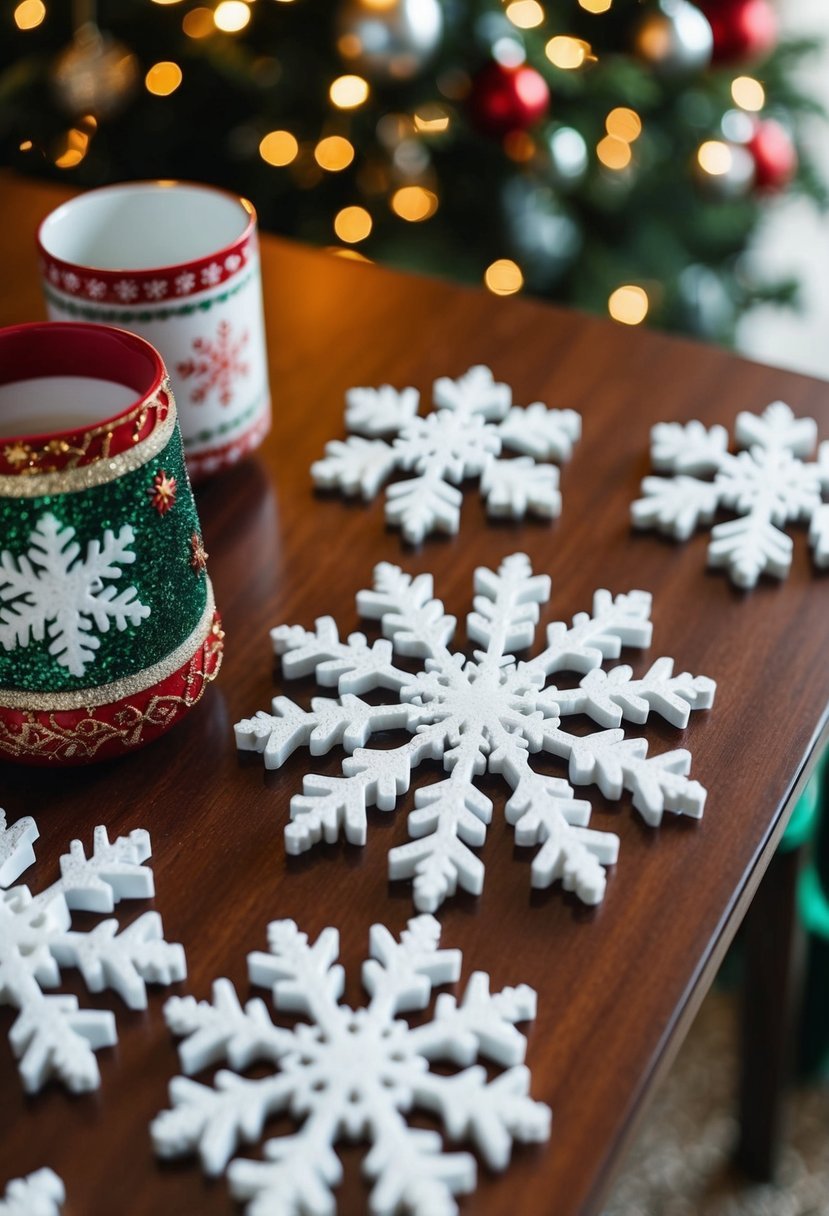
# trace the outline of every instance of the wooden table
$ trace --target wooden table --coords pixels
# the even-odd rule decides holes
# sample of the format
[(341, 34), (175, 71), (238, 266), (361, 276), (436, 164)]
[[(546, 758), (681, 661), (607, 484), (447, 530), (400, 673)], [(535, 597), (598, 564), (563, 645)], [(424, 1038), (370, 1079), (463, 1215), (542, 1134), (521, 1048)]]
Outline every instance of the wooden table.
[[(157, 899), (168, 939), (186, 945), (190, 978), (173, 990), (207, 996), (212, 978), (226, 974), (247, 992), (245, 955), (264, 946), (267, 921), (290, 916), (314, 937), (328, 923), (339, 925), (350, 1001), (360, 1001), (359, 968), (371, 923), (381, 920), (398, 933), (413, 912), (409, 884), (387, 882), (387, 849), (405, 839), (406, 802), (382, 821), (373, 813), (367, 848), (329, 846), (287, 862), (282, 837), (289, 801), (307, 771), (339, 772), (340, 750), (311, 763), (301, 751), (273, 775), (236, 753), (231, 725), (283, 692), (301, 701), (313, 690), (309, 680), (287, 685), (273, 670), (267, 629), (280, 622), (304, 623), (331, 612), (346, 632), (358, 626), (354, 599), (380, 558), (435, 575), (436, 592), (461, 620), (468, 608), (473, 570), (520, 549), (553, 578), (553, 599), (542, 620), (567, 619), (590, 605), (595, 587), (653, 592), (654, 643), (630, 660), (640, 672), (660, 653), (719, 682), (714, 710), (695, 715), (686, 733), (655, 723), (646, 730), (656, 751), (687, 744), (695, 756), (692, 773), (710, 790), (705, 816), (699, 824), (669, 816), (659, 832), (646, 829), (625, 798), (611, 805), (591, 790), (595, 825), (619, 832), (622, 851), (602, 906), (590, 911), (559, 889), (530, 893), (530, 850), (516, 849), (503, 816), (504, 786), (486, 780), (497, 809), (483, 854), (488, 872), (482, 897), (456, 896), (441, 909), (444, 942), (465, 951), (465, 971), (487, 969), (497, 987), (525, 981), (539, 990), (538, 1018), (528, 1029), (532, 1092), (556, 1111), (550, 1145), (517, 1151), (509, 1171), (497, 1178), (482, 1169), (478, 1190), (460, 1205), (475, 1216), (597, 1213), (647, 1095), (674, 1054), (759, 883), (826, 734), (829, 693), (829, 605), (826, 577), (814, 575), (802, 531), (789, 580), (744, 594), (704, 568), (706, 539), (701, 535), (684, 547), (630, 531), (628, 512), (648, 463), (648, 430), (657, 419), (733, 423), (736, 413), (782, 397), (829, 435), (829, 388), (824, 383), (744, 361), (721, 351), (518, 299), (507, 300), (265, 239), (263, 255), (275, 426), (260, 456), (197, 493), (211, 569), (228, 639), (221, 679), (184, 723), (151, 749), (121, 761), (61, 773), (3, 767), (0, 791), (10, 819), (36, 814), (41, 831), (36, 865), (25, 877), (35, 889), (55, 877), (58, 857), (74, 835), (88, 841), (97, 822), (118, 834), (143, 825), (152, 832)], [(539, 400), (582, 412), (584, 435), (562, 477), (564, 512), (556, 523), (487, 524), (476, 490), (466, 494), (461, 534), (410, 549), (384, 527), (382, 497), (367, 505), (313, 496), (308, 469), (328, 438), (343, 434), (343, 393), (352, 384), (416, 384), (426, 395), (435, 376), (459, 374), (481, 360), (512, 386), (517, 403)], [(54, 1085), (25, 1100), (5, 1038), (13, 1014), (0, 1017), (0, 1180), (50, 1164), (67, 1182), (67, 1216), (215, 1216), (235, 1210), (224, 1181), (205, 1183), (194, 1161), (159, 1167), (151, 1151), (147, 1124), (164, 1106), (178, 1057), (160, 1011), (169, 991), (153, 988), (147, 1013), (130, 1013), (113, 994), (90, 998), (69, 972), (64, 986), (90, 1005), (116, 1008), (120, 1045), (100, 1053), (101, 1090), (76, 1098)], [(33, 241), (35, 225), (68, 191), (4, 178), (2, 184), (0, 322), (42, 317)], [(362, 1148), (349, 1148), (340, 1211), (363, 1211)]]

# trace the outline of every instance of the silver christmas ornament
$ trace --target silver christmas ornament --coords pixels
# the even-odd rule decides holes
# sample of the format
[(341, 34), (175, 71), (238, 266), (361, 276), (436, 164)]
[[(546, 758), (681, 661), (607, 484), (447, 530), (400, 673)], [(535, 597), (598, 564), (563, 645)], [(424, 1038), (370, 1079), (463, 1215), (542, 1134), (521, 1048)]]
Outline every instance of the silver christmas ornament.
[(99, 119), (107, 119), (118, 113), (127, 103), (133, 94), (138, 82), (138, 67), (135, 55), (123, 44), (100, 30), (93, 21), (78, 28), (70, 44), (58, 56), (53, 66), (51, 76), (54, 93), (61, 107), (71, 116), (89, 114)]
[[(744, 198), (750, 193), (755, 181), (755, 162), (749, 150), (742, 145), (725, 141), (711, 141), (702, 145), (693, 163), (693, 175), (700, 189), (710, 198), (721, 201), (726, 201)], [(714, 146), (716, 154), (712, 156), (709, 150)]]
[(713, 37), (710, 24), (704, 14), (687, 0), (660, 0), (653, 10), (645, 13), (637, 24), (634, 35), (634, 49), (639, 58), (650, 64), (659, 75), (668, 77), (681, 74), (689, 74), (704, 68), (710, 63), (713, 51)]
[(553, 189), (531, 177), (517, 176), (507, 182), (502, 191), (502, 206), (505, 224), (511, 247), (522, 267), (527, 286), (531, 289), (545, 289), (560, 279), (578, 255), (582, 241), (579, 227), (563, 207)]
[(443, 17), (439, 0), (389, 0), (381, 4), (374, 0), (345, 0), (339, 11), (337, 22), (339, 52), (348, 65), (371, 79), (382, 81), (409, 80), (423, 70), (439, 45), (443, 30)]
[(682, 320), (689, 331), (703, 338), (718, 338), (733, 325), (735, 318), (734, 304), (717, 273), (709, 267), (692, 263), (681, 272), (678, 283)]

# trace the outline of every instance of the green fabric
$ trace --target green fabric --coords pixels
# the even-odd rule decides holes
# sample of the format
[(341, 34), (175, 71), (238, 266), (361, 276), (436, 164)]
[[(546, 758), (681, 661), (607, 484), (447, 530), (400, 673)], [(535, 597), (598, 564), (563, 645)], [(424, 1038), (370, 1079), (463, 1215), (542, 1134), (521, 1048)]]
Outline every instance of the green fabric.
[[(7, 650), (0, 648), (0, 688), (59, 692), (99, 686), (136, 673), (163, 659), (187, 639), (202, 617), (206, 604), (206, 576), (191, 567), (191, 539), (200, 529), (184, 463), (179, 426), (164, 449), (142, 467), (104, 485), (65, 494), (24, 499), (0, 499), (0, 543), (18, 570), (20, 559), (30, 551), (30, 537), (37, 521), (51, 513), (62, 525), (74, 528), (79, 551), (77, 560), (84, 561), (89, 541), (102, 541), (107, 528), (117, 534), (126, 523), (132, 526), (135, 536), (130, 546), (136, 557), (132, 564), (123, 564), (121, 577), (103, 582), (117, 594), (133, 585), (142, 604), (151, 607), (150, 615), (136, 625), (129, 624), (122, 632), (112, 625), (106, 633), (93, 629), (101, 644), (82, 676), (71, 675), (49, 652), (48, 624), (46, 638)], [(161, 470), (177, 479), (176, 503), (167, 514), (161, 515), (151, 502), (152, 481)]]

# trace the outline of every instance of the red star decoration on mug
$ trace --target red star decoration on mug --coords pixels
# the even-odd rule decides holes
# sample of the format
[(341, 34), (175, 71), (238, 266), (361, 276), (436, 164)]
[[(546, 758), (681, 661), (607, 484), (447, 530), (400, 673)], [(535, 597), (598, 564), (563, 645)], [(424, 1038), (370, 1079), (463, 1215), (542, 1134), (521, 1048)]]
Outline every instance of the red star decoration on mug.
[(162, 516), (166, 514), (171, 510), (175, 503), (177, 491), (177, 481), (175, 477), (168, 475), (166, 471), (162, 469), (156, 474), (147, 492), (152, 506)]
[(208, 556), (203, 544), (201, 536), (196, 532), (191, 535), (190, 546), (191, 553), (190, 560), (190, 564), (195, 573), (199, 574), (205, 570)]

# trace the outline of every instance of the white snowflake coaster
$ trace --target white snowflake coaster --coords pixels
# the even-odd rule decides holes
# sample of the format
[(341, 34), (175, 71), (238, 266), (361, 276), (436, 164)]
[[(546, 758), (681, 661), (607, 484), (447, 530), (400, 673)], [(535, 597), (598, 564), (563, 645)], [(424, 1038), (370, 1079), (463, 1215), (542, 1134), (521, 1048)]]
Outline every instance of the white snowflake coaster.
[[(215, 981), (212, 1002), (172, 997), (164, 1009), (171, 1031), (184, 1039), (178, 1049), (185, 1077), (174, 1078), (169, 1089), (172, 1108), (153, 1120), (152, 1135), (157, 1154), (168, 1158), (197, 1152), (208, 1175), (222, 1173), (239, 1145), (259, 1141), (266, 1119), (285, 1112), (302, 1124), (296, 1134), (266, 1140), (261, 1161), (242, 1158), (231, 1161), (227, 1172), (233, 1196), (245, 1202), (247, 1216), (303, 1216), (336, 1212), (334, 1188), (342, 1179), (342, 1166), (333, 1148), (339, 1140), (371, 1142), (363, 1170), (373, 1182), (369, 1206), (374, 1216), (447, 1216), (458, 1211), (453, 1196), (474, 1189), (477, 1165), (470, 1153), (445, 1151), (439, 1133), (410, 1127), (405, 1118), (414, 1106), (435, 1114), (450, 1141), (471, 1140), (488, 1166), (501, 1171), (508, 1165), (513, 1142), (542, 1142), (550, 1136), (550, 1108), (529, 1098), (530, 1073), (523, 1064), (527, 1041), (515, 1024), (535, 1018), (536, 992), (524, 985), (492, 994), (487, 973), (472, 973), (460, 1002), (447, 992), (438, 995), (432, 1019), (413, 1028), (397, 1015), (427, 1008), (434, 987), (460, 979), (461, 951), (439, 949), (440, 927), (431, 915), (412, 918), (398, 942), (382, 924), (371, 927), (369, 959), (362, 965), (362, 983), (370, 998), (367, 1007), (355, 1010), (339, 1003), (344, 987), (337, 929), (327, 927), (312, 945), (292, 921), (273, 921), (268, 928), (269, 952), (248, 955), (250, 983), (270, 989), (275, 1009), (309, 1019), (290, 1028), (275, 1025), (262, 999), (251, 999), (244, 1007), (228, 979)], [(235, 1071), (219, 1070), (211, 1087), (187, 1077), (224, 1061)], [(248, 1079), (236, 1073), (264, 1064), (273, 1073)], [(463, 1069), (450, 1075), (431, 1071), (433, 1061)], [(491, 1081), (481, 1058), (505, 1069)]]
[[(433, 386), (435, 412), (425, 417), (418, 415), (419, 393), (415, 388), (353, 388), (346, 395), (346, 424), (352, 437), (327, 443), (325, 457), (311, 467), (316, 486), (373, 499), (382, 484), (396, 471), (413, 475), (387, 489), (386, 518), (391, 525), (400, 526), (407, 541), (418, 543), (430, 532), (458, 533), (462, 493), (456, 486), (466, 478), (478, 477), (490, 516), (522, 518), (528, 513), (550, 519), (561, 514), (558, 468), (546, 462), (568, 460), (581, 431), (581, 415), (571, 410), (550, 409), (538, 402), (524, 408), (512, 406), (512, 392), (508, 385), (495, 382), (488, 367), (475, 366), (459, 379), (439, 378)], [(514, 460), (498, 459), (503, 447), (522, 454)]]
[[(687, 777), (691, 756), (684, 748), (649, 757), (645, 738), (626, 738), (621, 719), (641, 725), (653, 710), (678, 729), (687, 726), (690, 710), (711, 706), (716, 685), (709, 678), (673, 673), (673, 660), (660, 658), (637, 680), (628, 665), (600, 671), (603, 658), (617, 658), (623, 644), (640, 648), (651, 644), (650, 596), (640, 590), (614, 597), (607, 591), (596, 591), (592, 614), (578, 613), (571, 627), (560, 621), (547, 627), (547, 646), (534, 658), (521, 662), (515, 655), (532, 644), (540, 605), (550, 597), (550, 577), (533, 575), (527, 556), (515, 553), (495, 573), (483, 567), (475, 572), (473, 610), (466, 619), (469, 639), (483, 647), (470, 658), (448, 649), (457, 623), (432, 596), (432, 577), (425, 574), (413, 578), (386, 562), (375, 567), (374, 590), (359, 592), (356, 603), (362, 616), (380, 620), (384, 637), (370, 645), (359, 632), (340, 642), (334, 619), (321, 617), (313, 634), (299, 626), (275, 628), (270, 634), (287, 678), (315, 673), (318, 684), (337, 687), (339, 700), (315, 698), (309, 713), (284, 696), (274, 699), (271, 711), (236, 724), (237, 747), (262, 753), (266, 768), (278, 768), (302, 744), (319, 756), (339, 742), (350, 755), (342, 762), (343, 777), (305, 776), (302, 795), (294, 796), (285, 835), (288, 853), (302, 853), (321, 839), (366, 843), (368, 806), (389, 812), (409, 787), (413, 770), (426, 760), (442, 758), (447, 778), (417, 789), (408, 825), (411, 842), (389, 852), (390, 878), (413, 878), (416, 908), (432, 912), (459, 887), (476, 895), (483, 889), (484, 862), (472, 849), (483, 844), (494, 807), (475, 782), (484, 771), (501, 774), (513, 791), (505, 810), (520, 845), (542, 845), (532, 864), (532, 885), (545, 888), (557, 880), (590, 905), (604, 897), (607, 865), (617, 860), (618, 837), (588, 828), (591, 803), (575, 799), (567, 781), (536, 772), (530, 761), (535, 752), (569, 759), (569, 780), (578, 785), (595, 784), (607, 798), (618, 799), (625, 788), (646, 823), (657, 826), (665, 811), (701, 817), (706, 791)], [(408, 731), (413, 738), (391, 751), (363, 747), (373, 733), (392, 728)], [(561, 717), (584, 713), (603, 729), (579, 736), (560, 729)], [(585, 673), (577, 689), (559, 689), (547, 679), (558, 671)], [(379, 687), (393, 691), (395, 704), (370, 705), (359, 696)], [(394, 655), (423, 663), (416, 673), (394, 665)]]
[(48, 1168), (43, 1168), (23, 1178), (15, 1179), (9, 1183), (4, 1195), (0, 1200), (0, 1216), (60, 1216), (61, 1208), (65, 1200), (65, 1191), (62, 1181), (55, 1172)]
[(712, 527), (708, 556), (709, 566), (726, 568), (735, 585), (752, 589), (763, 574), (783, 580), (790, 570), (794, 542), (781, 528), (789, 522), (807, 522), (815, 566), (829, 568), (829, 504), (821, 497), (829, 492), (829, 440), (820, 444), (816, 463), (804, 459), (813, 455), (817, 438), (816, 422), (810, 418), (796, 418), (787, 404), (777, 401), (758, 416), (744, 411), (738, 415), (734, 432), (741, 451), (734, 455), (728, 451), (728, 432), (721, 426), (705, 427), (701, 422), (657, 424), (651, 432), (651, 460), (656, 470), (674, 475), (671, 479), (649, 476), (641, 483), (644, 497), (632, 504), (632, 521), (636, 528), (655, 528), (680, 540), (687, 540), (700, 523), (711, 523), (718, 508), (726, 508), (738, 517)]
[(83, 558), (72, 526), (63, 527), (50, 512), (40, 517), (31, 535), (28, 552), (17, 556), (4, 549), (0, 554), (0, 644), (8, 651), (48, 638), (50, 655), (73, 675), (82, 677), (100, 645), (99, 636), (113, 626), (123, 631), (128, 624), (139, 625), (150, 613), (150, 608), (138, 601), (136, 588), (132, 585), (117, 593), (111, 582), (122, 577), (122, 566), (135, 562), (133, 529), (129, 524), (122, 527), (117, 536), (107, 528), (102, 541), (90, 541)]
[[(154, 895), (153, 873), (144, 863), (151, 855), (149, 833), (139, 828), (110, 844), (105, 827), (95, 828), (92, 856), (86, 857), (81, 841), (75, 840), (60, 861), (61, 878), (35, 896), (22, 884), (0, 892), (0, 1004), (10, 1004), (20, 1010), (9, 1035), (26, 1092), (35, 1092), (53, 1075), (75, 1093), (97, 1087), (100, 1078), (94, 1051), (117, 1041), (114, 1014), (107, 1010), (80, 1010), (75, 996), (45, 994), (43, 990), (59, 985), (61, 967), (77, 967), (90, 993), (114, 989), (132, 1010), (147, 1007), (146, 982), (168, 984), (186, 977), (183, 947), (164, 941), (160, 914), (148, 910), (120, 933), (117, 919), (105, 919), (85, 933), (71, 928), (71, 909), (107, 914), (121, 900), (150, 898)], [(0, 855), (20, 859), (19, 840), (38, 835), (32, 821), (23, 819), (0, 835)], [(18, 831), (18, 850), (6, 848)]]

